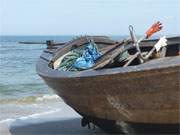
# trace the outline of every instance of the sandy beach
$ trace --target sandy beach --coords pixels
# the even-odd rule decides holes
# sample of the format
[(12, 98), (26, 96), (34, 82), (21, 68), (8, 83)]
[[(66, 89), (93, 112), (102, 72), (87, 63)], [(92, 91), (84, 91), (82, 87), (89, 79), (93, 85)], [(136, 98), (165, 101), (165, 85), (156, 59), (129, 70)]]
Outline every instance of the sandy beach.
[(46, 134), (50, 135), (59, 134), (65, 135), (70, 134), (80, 134), (84, 135), (95, 134), (105, 134), (103, 131), (98, 128), (94, 129), (96, 130), (91, 130), (86, 127), (85, 128), (81, 127), (81, 116), (80, 116), (74, 111), (69, 107), (63, 103), (60, 105), (63, 105), (63, 110), (59, 109), (56, 110), (43, 113), (31, 115), (26, 117), (22, 117), (17, 119), (9, 119), (2, 121), (0, 121), (0, 134), (3, 135), (34, 135), (41, 134), (45, 135)]
[[(8, 119), (0, 121), (0, 135), (70, 135), (68, 134), (86, 135), (95, 134), (108, 135), (108, 133), (106, 133), (97, 127), (96, 126), (95, 130), (92, 129), (88, 129), (88, 127), (81, 127), (81, 116), (68, 106), (65, 103), (61, 102), (60, 105), (63, 109), (59, 108), (61, 109), (51, 110), (46, 112), (35, 114), (14, 119)], [(129, 125), (122, 131), (126, 131), (125, 133), (134, 135), (139, 134), (174, 134), (178, 135), (179, 133), (179, 125), (154, 125), (156, 126), (150, 125), (139, 124), (135, 124), (133, 125)], [(129, 131), (126, 129), (130, 129)]]

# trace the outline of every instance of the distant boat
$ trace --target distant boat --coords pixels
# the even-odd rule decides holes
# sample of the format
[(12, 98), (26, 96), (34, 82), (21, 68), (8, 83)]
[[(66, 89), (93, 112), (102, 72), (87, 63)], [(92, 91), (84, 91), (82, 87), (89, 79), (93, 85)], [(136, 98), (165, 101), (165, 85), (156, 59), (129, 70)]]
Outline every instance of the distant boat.
[[(118, 122), (125, 121), (123, 122), (138, 123), (163, 124), (176, 124), (180, 123), (179, 115), (180, 113), (179, 99), (180, 95), (180, 37), (171, 37), (167, 38), (167, 44), (166, 49), (160, 52), (160, 57), (148, 61), (140, 65), (136, 57), (134, 58), (132, 63), (128, 66), (124, 67), (106, 67), (96, 70), (86, 70), (78, 72), (62, 71), (53, 68), (53, 64), (61, 57), (68, 52), (69, 52), (72, 47), (77, 47), (82, 46), (88, 43), (87, 37), (82, 37), (66, 43), (62, 46), (48, 46), (48, 49), (44, 50), (37, 63), (37, 73), (41, 76), (48, 86), (52, 88), (56, 94), (58, 94), (64, 101), (67, 104), (77, 112), (85, 119), (105, 130), (113, 129), (117, 128)], [(99, 36), (94, 36), (93, 39), (103, 53), (112, 48), (117, 41), (115, 41), (107, 37)], [(142, 52), (150, 51), (158, 39), (154, 39), (142, 41), (140, 45)], [(128, 49), (128, 51), (131, 55), (136, 53), (135, 45)]]

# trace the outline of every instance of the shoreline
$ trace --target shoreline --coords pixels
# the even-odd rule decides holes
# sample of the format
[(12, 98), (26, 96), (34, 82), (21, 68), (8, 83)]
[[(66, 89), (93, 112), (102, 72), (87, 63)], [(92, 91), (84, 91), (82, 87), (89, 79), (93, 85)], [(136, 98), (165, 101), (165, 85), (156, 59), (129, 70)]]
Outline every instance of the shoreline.
[(31, 115), (22, 117), (15, 119), (9, 119), (0, 121), (0, 134), (3, 135), (25, 135), (50, 134), (54, 135), (55, 134), (62, 134), (64, 135), (69, 134), (73, 134), (75, 133), (84, 135), (95, 134), (103, 134), (104, 132), (98, 128), (95, 129), (97, 130), (90, 130), (86, 127), (81, 127), (81, 116), (78, 114), (72, 109), (63, 103), (62, 102), (63, 107), (62, 108), (64, 109), (59, 109), (52, 111), (36, 114)]

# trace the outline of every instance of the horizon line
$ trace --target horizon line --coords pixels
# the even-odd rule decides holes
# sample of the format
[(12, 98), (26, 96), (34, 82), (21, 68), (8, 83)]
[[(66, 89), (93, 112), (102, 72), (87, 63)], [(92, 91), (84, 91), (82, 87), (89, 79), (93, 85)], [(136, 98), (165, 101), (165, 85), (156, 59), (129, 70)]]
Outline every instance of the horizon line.
[[(38, 36), (36, 37), (41, 36), (75, 36), (79, 37), (84, 36), (130, 36), (127, 34), (123, 34), (125, 35), (120, 34), (122, 35), (108, 34), (76, 34), (78, 35), (73, 34), (69, 34), (61, 35), (62, 34), (58, 35), (39, 35), (33, 34), (35, 35), (0, 35), (0, 37), (1, 37), (5, 36), (3, 37), (7, 36), (11, 37), (9, 36)], [(164, 35), (167, 36), (180, 36), (180, 34), (166, 34), (168, 35)], [(157, 35), (152, 35), (155, 36), (164, 36), (161, 34), (155, 34)], [(141, 36), (144, 34), (137, 34), (137, 36)]]

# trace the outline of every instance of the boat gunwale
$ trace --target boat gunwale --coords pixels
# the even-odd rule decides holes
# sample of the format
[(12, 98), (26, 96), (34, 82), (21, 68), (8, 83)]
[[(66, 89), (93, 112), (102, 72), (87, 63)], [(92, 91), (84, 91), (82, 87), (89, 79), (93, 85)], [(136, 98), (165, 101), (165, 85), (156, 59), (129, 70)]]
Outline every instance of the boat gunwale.
[[(161, 62), (154, 64), (149, 64), (147, 63), (140, 65), (125, 67), (120, 67), (104, 69), (96, 70), (88, 70), (75, 72), (69, 71), (61, 71), (53, 69), (48, 66), (48, 62), (43, 59), (40, 58), (36, 66), (37, 73), (41, 76), (51, 78), (85, 78), (89, 77), (102, 76), (118, 74), (136, 73), (146, 71), (154, 70), (154, 71), (166, 69), (173, 68), (180, 68), (180, 64), (176, 63), (178, 62), (173, 62), (169, 63), (169, 59), (170, 60), (178, 59), (176, 60), (180, 62), (180, 56), (176, 56), (172, 57), (167, 57), (162, 59), (154, 60), (155, 61), (162, 61), (166, 63), (164, 64), (161, 63)], [(162, 65), (159, 65), (160, 64)]]

